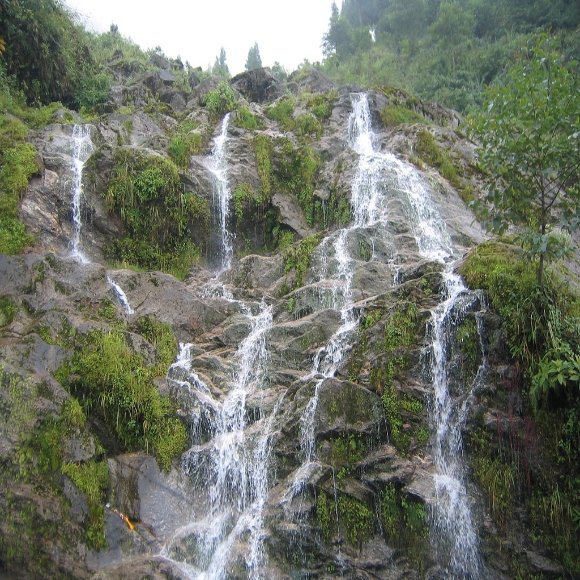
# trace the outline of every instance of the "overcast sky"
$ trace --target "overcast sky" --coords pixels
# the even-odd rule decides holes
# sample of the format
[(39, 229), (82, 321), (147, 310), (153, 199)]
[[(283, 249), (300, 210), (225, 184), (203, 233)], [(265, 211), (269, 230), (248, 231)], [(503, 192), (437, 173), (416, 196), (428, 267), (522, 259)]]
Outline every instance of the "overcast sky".
[(160, 46), (166, 55), (173, 58), (179, 56), (193, 66), (200, 66), (204, 69), (213, 64), (223, 45), (226, 52), (226, 62), (232, 75), (243, 71), (249, 49), (257, 41), (263, 66), (271, 66), (277, 60), (290, 72), (306, 59), (313, 63), (322, 59), (321, 46), (323, 34), (327, 31), (331, 13), (332, 0), (99, 0), (65, 0), (66, 4), (79, 14), (89, 29), (101, 32), (107, 31), (112, 23), (117, 25), (121, 34), (130, 38), (144, 49)]

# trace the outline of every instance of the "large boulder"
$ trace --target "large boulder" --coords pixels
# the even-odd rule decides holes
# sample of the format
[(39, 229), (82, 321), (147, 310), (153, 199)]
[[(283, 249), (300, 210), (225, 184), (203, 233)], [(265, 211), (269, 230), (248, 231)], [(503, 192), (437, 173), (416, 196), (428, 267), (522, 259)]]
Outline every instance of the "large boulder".
[(236, 89), (251, 102), (261, 103), (270, 102), (281, 96), (283, 92), (282, 84), (271, 73), (269, 68), (261, 68), (241, 73), (231, 79), (231, 85)]

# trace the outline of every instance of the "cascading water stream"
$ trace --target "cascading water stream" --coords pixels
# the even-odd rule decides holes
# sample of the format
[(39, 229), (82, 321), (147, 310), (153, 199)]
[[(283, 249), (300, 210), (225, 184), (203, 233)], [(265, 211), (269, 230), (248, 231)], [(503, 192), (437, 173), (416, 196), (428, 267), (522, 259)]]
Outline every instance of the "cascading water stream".
[(344, 359), (352, 340), (352, 336), (358, 325), (358, 319), (355, 314), (352, 293), (352, 282), (354, 274), (353, 260), (348, 249), (349, 238), (355, 231), (370, 227), (379, 221), (386, 221), (387, 217), (386, 207), (381, 195), (380, 181), (384, 168), (384, 159), (374, 151), (373, 143), (375, 138), (371, 128), (368, 103), (364, 95), (355, 95), (353, 99), (353, 110), (349, 118), (348, 137), (351, 148), (360, 156), (351, 190), (351, 204), (353, 219), (351, 224), (328, 237), (320, 245), (322, 269), (327, 269), (329, 255), (333, 255), (336, 265), (331, 308), (340, 309), (341, 323), (326, 345), (317, 352), (310, 372), (303, 380), (316, 379), (313, 395), (306, 406), (301, 418), (300, 430), (301, 436), (301, 448), (304, 461), (302, 466), (297, 472), (289, 494), (294, 495), (300, 491), (308, 474), (308, 466), (315, 458), (315, 417), (318, 404), (320, 388), (325, 380), (334, 377)]
[[(449, 392), (446, 356), (453, 329), (480, 298), (467, 290), (459, 277), (453, 273), (453, 246), (445, 224), (431, 199), (428, 187), (413, 166), (398, 159), (394, 155), (376, 150), (367, 97), (363, 94), (353, 97), (353, 109), (349, 121), (349, 144), (359, 156), (357, 171), (353, 181), (351, 201), (354, 222), (336, 234), (331, 245), (326, 237), (318, 248), (323, 252), (334, 252), (337, 265), (335, 277), (338, 283), (333, 296), (333, 307), (341, 311), (341, 325), (324, 348), (318, 351), (311, 371), (304, 380), (318, 377), (313, 394), (301, 418), (301, 446), (304, 460), (285, 499), (299, 492), (309, 473), (308, 467), (315, 458), (314, 423), (320, 388), (324, 380), (334, 376), (342, 360), (358, 322), (354, 314), (352, 300), (353, 261), (348, 252), (348, 237), (355, 229), (368, 227), (388, 219), (383, 185), (388, 182), (392, 194), (397, 195), (405, 205), (420, 255), (425, 259), (444, 264), (445, 299), (432, 313), (429, 336), (433, 353), (430, 371), (434, 393), (432, 420), (436, 431), (433, 451), (435, 470), (434, 483), (437, 499), (434, 509), (434, 545), (440, 542), (448, 546), (444, 567), (453, 576), (477, 578), (480, 574), (477, 533), (473, 524), (465, 482), (465, 471), (461, 456), (461, 429), (469, 409), (469, 393), (460, 400), (453, 400)], [(324, 266), (330, 261), (325, 253), (319, 260)], [(397, 283), (398, 272), (393, 283)]]
[[(87, 264), (91, 262), (81, 250), (81, 234), (82, 228), (81, 203), (83, 192), (82, 180), (84, 167), (86, 162), (92, 154), (94, 147), (91, 138), (90, 129), (90, 125), (75, 125), (73, 129), (73, 181), (71, 207), (72, 213), (72, 226), (71, 255), (82, 263)], [(125, 293), (119, 285), (113, 281), (111, 277), (107, 276), (107, 282), (111, 287), (115, 296), (127, 314), (133, 314), (134, 312), (130, 305)]]
[(230, 269), (233, 257), (233, 233), (229, 230), (228, 225), (230, 214), (231, 192), (228, 182), (227, 171), (228, 167), (226, 162), (227, 136), (230, 114), (231, 113), (227, 113), (222, 122), (220, 133), (215, 139), (214, 145), (211, 156), (208, 161), (208, 167), (214, 179), (214, 204), (217, 209), (217, 217), (219, 225), (220, 235), (220, 246), (218, 250), (217, 258), (219, 263), (220, 273)]
[(72, 199), (72, 216), (73, 220), (72, 229), (71, 250), (72, 256), (84, 263), (88, 263), (88, 259), (81, 250), (81, 241), (80, 243), (82, 225), (81, 210), (81, 200), (83, 192), (82, 181), (82, 177), (84, 166), (93, 151), (93, 145), (90, 134), (90, 125), (75, 125), (73, 129), (73, 176)]

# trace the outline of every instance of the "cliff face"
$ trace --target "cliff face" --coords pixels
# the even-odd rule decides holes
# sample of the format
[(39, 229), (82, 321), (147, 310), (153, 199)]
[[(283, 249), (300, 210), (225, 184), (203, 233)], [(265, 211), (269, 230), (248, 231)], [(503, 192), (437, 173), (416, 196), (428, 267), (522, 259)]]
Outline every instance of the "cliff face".
[[(176, 89), (167, 70), (138, 79), (119, 69), (109, 113), (89, 124), (94, 151), (84, 165), (79, 244), (87, 263), (71, 258), (71, 199), (75, 162), (73, 124), (52, 124), (32, 136), (44, 165), (22, 199), (21, 214), (37, 241), (24, 257), (0, 257), (0, 294), (10, 307), (2, 323), (2, 508), (3, 564), (9, 572), (23, 575), (194, 577), (204, 570), (212, 577), (437, 577), (457, 571), (455, 538), (466, 531), (442, 520), (440, 512), (454, 509), (437, 480), (450, 449), (458, 453), (458, 475), (470, 514), (473, 554), (466, 570), (485, 578), (521, 573), (560, 574), (560, 567), (538, 553), (524, 533), (507, 541), (509, 529), (524, 529), (526, 516), (515, 514), (512, 526), (497, 529), (456, 441), (442, 440), (435, 387), (442, 367), (456, 435), (492, 432), (496, 386), (516, 372), (506, 362), (498, 318), (487, 309), (482, 295), (463, 289), (454, 297), (452, 270), (465, 253), (485, 239), (466, 202), (478, 192), (473, 144), (456, 132), (460, 119), (453, 113), (394, 91), (368, 92), (367, 128), (354, 116), (359, 88), (335, 87), (316, 74), (294, 77), (285, 88), (263, 71), (232, 79), (236, 107), (227, 124), (219, 107), (211, 108), (220, 88), (207, 80), (188, 91)], [(118, 422), (139, 423), (152, 405), (114, 416), (106, 400), (117, 392), (110, 374), (97, 398), (90, 394), (100, 377), (83, 356), (96, 352), (93, 367), (138, 355), (141, 365), (130, 374), (149, 373), (158, 394), (176, 403), (176, 414), (188, 427), (187, 451), (171, 464), (160, 442), (178, 437), (123, 431)], [(181, 280), (163, 272), (119, 268), (123, 261), (147, 265), (147, 260), (179, 270), (184, 262), (191, 268)], [(97, 494), (87, 482), (97, 480), (77, 466), (107, 466)], [(98, 341), (120, 335), (125, 344), (115, 351), (95, 346)], [(158, 324), (166, 323), (178, 341), (163, 342)], [(105, 542), (98, 543), (89, 533), (100, 525)], [(151, 441), (157, 461), (141, 452)], [(215, 150), (220, 133), (226, 138), (221, 153)], [(363, 151), (356, 135), (370, 138)], [(228, 269), (224, 260), (230, 250), (235, 256)], [(130, 306), (118, 301), (120, 286)], [(47, 533), (57, 522), (62, 534)], [(118, 514), (137, 524), (132, 530)], [(155, 257), (144, 251), (155, 245)]]

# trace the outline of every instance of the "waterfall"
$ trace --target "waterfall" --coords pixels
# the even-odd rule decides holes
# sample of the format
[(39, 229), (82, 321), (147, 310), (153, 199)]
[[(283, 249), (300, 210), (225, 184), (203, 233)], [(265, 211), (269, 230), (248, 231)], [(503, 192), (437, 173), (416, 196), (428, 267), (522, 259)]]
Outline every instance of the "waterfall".
[[(385, 225), (388, 217), (387, 211), (386, 186), (391, 197), (395, 197), (403, 203), (421, 258), (444, 264), (443, 276), (445, 299), (433, 310), (427, 336), (432, 354), (429, 372), (433, 388), (432, 421), (435, 432), (433, 447), (435, 501), (432, 534), (436, 551), (439, 556), (438, 544), (446, 545), (446, 553), (440, 555), (447, 573), (455, 577), (479, 577), (480, 571), (477, 534), (471, 516), (470, 503), (465, 484), (465, 469), (462, 459), (461, 429), (468, 414), (471, 390), (454, 399), (450, 394), (447, 376), (447, 354), (454, 330), (464, 319), (467, 312), (479, 303), (479, 296), (467, 290), (459, 277), (453, 273), (453, 246), (445, 224), (431, 198), (429, 188), (415, 168), (391, 154), (378, 149), (373, 131), (367, 96), (362, 94), (353, 96), (353, 110), (349, 119), (349, 146), (360, 156), (351, 191), (352, 224), (328, 237), (318, 246), (321, 253), (320, 262), (326, 271), (332, 253), (336, 264), (332, 307), (341, 311), (341, 324), (327, 344), (316, 353), (312, 369), (304, 380), (317, 378), (313, 393), (301, 417), (301, 446), (304, 462), (295, 475), (294, 481), (285, 499), (289, 499), (300, 491), (310, 472), (309, 467), (315, 457), (314, 423), (320, 388), (325, 379), (334, 376), (343, 360), (358, 322), (354, 312), (352, 296), (353, 260), (348, 249), (348, 238), (356, 229)], [(398, 283), (398, 270), (392, 283)]]
[(73, 131), (73, 177), (72, 200), (72, 229), (71, 252), (74, 257), (84, 263), (89, 261), (82, 251), (80, 242), (82, 225), (81, 213), (82, 181), (83, 167), (93, 151), (93, 145), (91, 139), (89, 125), (75, 125)]
[[(432, 387), (431, 421), (434, 429), (433, 456), (435, 470), (434, 481), (436, 502), (433, 507), (433, 545), (448, 574), (454, 577), (478, 578), (481, 572), (477, 533), (472, 518), (469, 498), (465, 483), (466, 475), (462, 455), (462, 442), (461, 431), (468, 414), (472, 391), (481, 375), (481, 368), (472, 384), (463, 386), (463, 394), (454, 398), (450, 393), (448, 375), (448, 353), (456, 330), (463, 321), (467, 313), (482, 303), (479, 294), (469, 291), (459, 276), (453, 273), (454, 264), (452, 243), (444, 222), (432, 201), (428, 186), (413, 167), (388, 154), (390, 167), (396, 175), (397, 187), (407, 198), (409, 216), (420, 255), (426, 259), (443, 263), (444, 300), (432, 311), (427, 333), (430, 349), (429, 373)], [(481, 339), (481, 329), (479, 323), (477, 329)]]
[[(84, 165), (92, 153), (94, 148), (91, 138), (89, 125), (74, 125), (73, 132), (73, 176), (72, 199), (71, 205), (73, 222), (72, 226), (71, 255), (82, 263), (87, 264), (91, 262), (81, 249), (81, 233), (82, 229), (81, 206), (81, 200), (83, 192), (82, 181)], [(130, 305), (124, 290), (110, 277), (106, 276), (107, 282), (111, 287), (113, 294), (124, 310), (129, 315), (134, 314), (134, 311)]]
[(233, 243), (234, 235), (228, 228), (228, 224), (230, 216), (231, 191), (228, 182), (227, 172), (228, 168), (226, 158), (227, 134), (230, 116), (227, 112), (222, 122), (220, 133), (215, 139), (214, 146), (208, 162), (208, 166), (214, 180), (214, 205), (217, 209), (217, 218), (219, 226), (220, 236), (220, 245), (217, 256), (219, 263), (220, 271), (228, 270), (231, 266), (233, 255)]
[(385, 166), (385, 159), (373, 149), (375, 137), (372, 131), (368, 103), (364, 95), (354, 95), (352, 99), (353, 103), (353, 110), (349, 118), (348, 129), (349, 146), (359, 155), (358, 163), (351, 190), (351, 209), (353, 216), (352, 223), (327, 237), (320, 245), (322, 270), (327, 270), (329, 258), (333, 257), (335, 262), (334, 281), (331, 308), (340, 309), (341, 323), (326, 345), (317, 352), (310, 373), (304, 377), (304, 381), (316, 378), (313, 395), (309, 400), (301, 417), (300, 424), (301, 447), (304, 464), (296, 473), (290, 494), (294, 495), (300, 491), (308, 474), (308, 464), (315, 459), (315, 419), (320, 389), (326, 379), (334, 377), (344, 359), (352, 341), (353, 334), (359, 324), (353, 308), (352, 287), (354, 272), (353, 260), (348, 247), (349, 239), (355, 231), (369, 227), (380, 221), (386, 221), (387, 215), (386, 207), (381, 191), (381, 179)]
[(176, 560), (180, 549), (173, 549), (184, 537), (195, 536), (196, 553), (187, 554), (186, 563), (194, 566), (195, 572), (188, 572), (189, 577), (218, 579), (226, 577), (226, 568), (241, 536), (249, 539), (243, 557), (250, 578), (259, 578), (264, 563), (262, 514), (270, 483), (269, 463), (274, 425), (280, 399), (268, 416), (261, 410), (255, 422), (251, 421), (252, 413), (247, 404), (248, 400), (258, 398), (267, 386), (268, 353), (266, 339), (272, 324), (272, 308), (264, 303), (259, 304), (259, 310), (256, 315), (240, 301), (231, 300), (239, 305), (250, 325), (250, 332), (240, 344), (234, 356), (232, 375), (225, 388), (226, 394), (222, 402), (215, 400), (210, 389), (191, 368), (191, 345), (181, 345), (180, 354), (170, 370), (174, 383), (191, 390), (207, 413), (211, 414), (210, 440), (206, 443), (200, 437), (201, 431), (193, 432), (193, 444), (182, 460), (185, 472), (191, 476), (193, 481), (203, 481), (202, 489), (206, 494), (204, 507), (197, 520), (190, 523), (185, 530), (179, 530), (169, 546), (165, 548), (163, 556)]
[(125, 293), (119, 284), (116, 283), (111, 277), (107, 275), (106, 279), (109, 284), (112, 288), (114, 294), (116, 298), (126, 313), (126, 314), (130, 315), (134, 314), (134, 311), (130, 304), (128, 299)]

